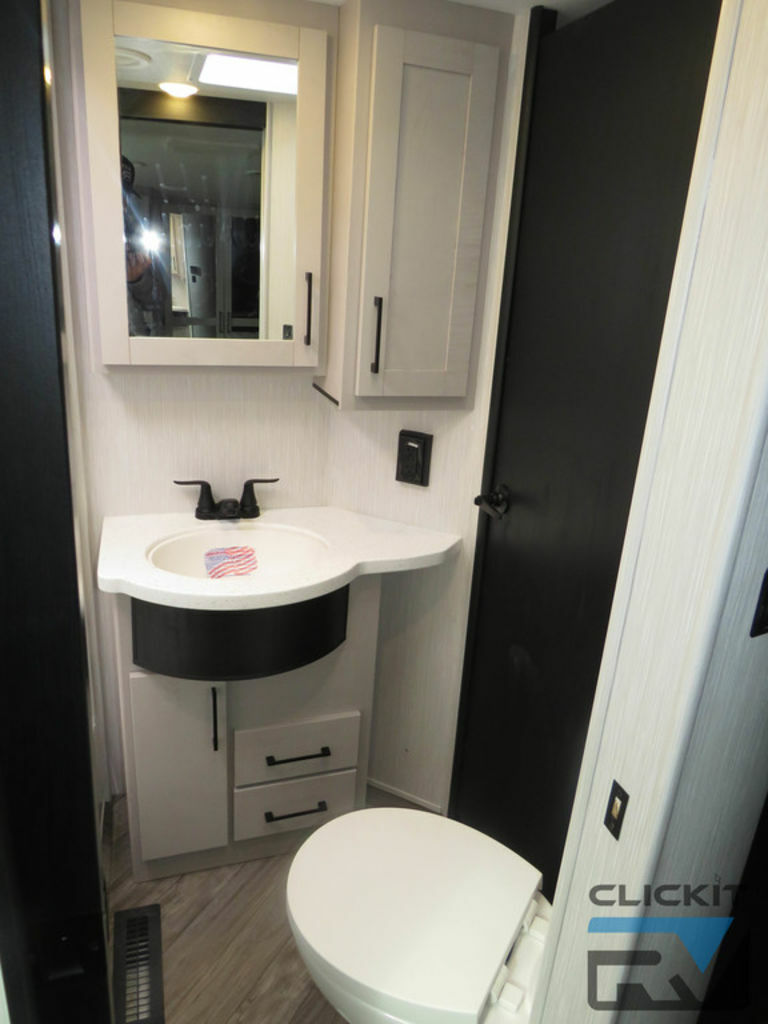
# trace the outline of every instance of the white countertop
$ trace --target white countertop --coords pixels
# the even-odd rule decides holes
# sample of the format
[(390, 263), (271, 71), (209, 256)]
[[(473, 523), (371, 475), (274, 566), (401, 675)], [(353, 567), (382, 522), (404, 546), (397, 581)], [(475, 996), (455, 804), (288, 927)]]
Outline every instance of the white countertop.
[[(105, 517), (103, 524), (98, 566), (98, 587), (103, 591), (129, 595), (149, 602), (182, 608), (220, 610), (261, 608), (297, 602), (326, 594), (362, 575), (424, 568), (442, 563), (461, 545), (457, 535), (429, 530), (329, 506), (264, 511), (257, 520), (227, 521), (197, 521), (191, 513), (177, 513)], [(156, 567), (146, 556), (160, 541), (179, 535), (191, 535), (198, 531), (223, 530), (232, 543), (253, 543), (258, 549), (258, 523), (272, 529), (264, 532), (275, 536), (283, 527), (283, 537), (289, 537), (291, 530), (303, 531), (316, 542), (311, 557), (281, 563), (277, 567), (264, 558), (264, 564), (247, 576), (227, 576), (217, 579), (184, 575)]]

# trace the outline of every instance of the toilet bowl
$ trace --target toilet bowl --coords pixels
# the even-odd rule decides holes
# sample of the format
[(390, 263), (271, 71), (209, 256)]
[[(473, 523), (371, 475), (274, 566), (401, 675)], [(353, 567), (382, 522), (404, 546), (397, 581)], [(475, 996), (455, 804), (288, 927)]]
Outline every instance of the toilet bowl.
[(535, 868), (512, 851), (479, 832), (450, 819), (427, 812), (394, 808), (374, 808), (352, 812), (329, 821), (312, 834), (295, 855), (287, 881), (287, 913), (298, 950), (318, 988), (349, 1024), (525, 1024), (529, 1018), (552, 908), (539, 891), (541, 876)]

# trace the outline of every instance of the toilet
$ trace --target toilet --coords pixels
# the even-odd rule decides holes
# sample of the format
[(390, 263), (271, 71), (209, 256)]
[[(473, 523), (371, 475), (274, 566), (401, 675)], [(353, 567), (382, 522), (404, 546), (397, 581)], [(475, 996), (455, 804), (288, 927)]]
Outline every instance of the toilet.
[(374, 808), (350, 812), (327, 822), (309, 837), (295, 855), (287, 881), (287, 915), (300, 954), (319, 989), (349, 1024), (525, 1024), (529, 1019), (551, 912), (550, 903), (540, 894), (541, 875), (532, 865), (500, 843), (454, 820), (424, 811), (395, 808)]

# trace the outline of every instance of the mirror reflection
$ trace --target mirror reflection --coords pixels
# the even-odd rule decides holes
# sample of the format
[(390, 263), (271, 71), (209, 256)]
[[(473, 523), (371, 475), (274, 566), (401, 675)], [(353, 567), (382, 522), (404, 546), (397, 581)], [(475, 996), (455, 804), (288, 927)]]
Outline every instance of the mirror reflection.
[[(126, 278), (130, 335), (184, 338), (292, 338), (295, 302), (295, 195), (296, 127), (295, 63), (234, 58), (189, 46), (121, 37), (116, 40)], [(252, 79), (261, 64), (288, 75), (290, 81)], [(196, 93), (184, 99), (160, 90), (172, 87), (196, 88)]]

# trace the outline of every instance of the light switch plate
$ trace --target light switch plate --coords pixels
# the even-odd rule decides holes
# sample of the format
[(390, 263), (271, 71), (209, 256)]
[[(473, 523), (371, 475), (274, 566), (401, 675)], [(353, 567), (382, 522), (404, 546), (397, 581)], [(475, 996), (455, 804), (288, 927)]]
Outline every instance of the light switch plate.
[(612, 786), (604, 820), (604, 824), (614, 838), (618, 840), (620, 834), (629, 797), (628, 793), (614, 780)]
[(399, 434), (396, 473), (396, 480), (403, 482), (424, 486), (428, 486), (433, 435), (415, 431), (401, 430)]

